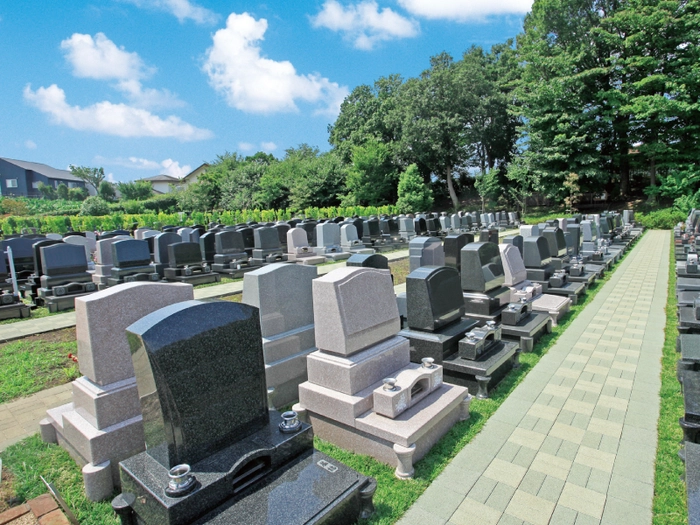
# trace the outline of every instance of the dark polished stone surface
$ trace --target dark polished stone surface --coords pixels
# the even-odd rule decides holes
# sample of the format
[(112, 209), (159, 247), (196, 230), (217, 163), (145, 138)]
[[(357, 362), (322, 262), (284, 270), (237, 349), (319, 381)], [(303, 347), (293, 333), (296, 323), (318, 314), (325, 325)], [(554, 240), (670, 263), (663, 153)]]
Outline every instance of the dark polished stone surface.
[(146, 435), (147, 452), (165, 467), (170, 468), (180, 463), (193, 464), (236, 440), (243, 439), (266, 425), (268, 413), (261, 334), (257, 308), (227, 301), (187, 301), (158, 310), (128, 327), (127, 334), (132, 352)]
[(173, 232), (164, 232), (154, 237), (154, 262), (164, 264), (169, 264), (169, 256), (168, 247), (169, 245), (182, 242), (181, 236)]
[(477, 326), (478, 322), (470, 319), (461, 319), (433, 332), (429, 332), (407, 328), (400, 331), (398, 335), (408, 339), (410, 346), (410, 360), (415, 363), (421, 364), (423, 358), (428, 357), (433, 358), (436, 364), (441, 364), (444, 357), (454, 354), (458, 349), (459, 342), (464, 336), (468, 332)]
[(281, 246), (279, 240), (279, 235), (276, 229), (268, 227), (263, 227), (255, 230), (254, 233), (254, 243), (255, 249), (262, 250), (279, 250)]
[(386, 256), (379, 254), (354, 254), (346, 260), (346, 266), (359, 267), (365, 267), (381, 269), (389, 269), (388, 260)]
[(523, 243), (523, 257), (526, 268), (543, 268), (551, 264), (551, 257), (547, 240), (543, 237), (525, 237)]
[(145, 240), (125, 239), (113, 243), (111, 247), (113, 264), (115, 268), (124, 268), (148, 266), (151, 262), (148, 244)]
[(474, 242), (474, 235), (470, 233), (464, 233), (466, 234), (449, 235), (444, 238), (445, 265), (461, 271), (461, 249), (468, 244)]
[(444, 382), (467, 387), (470, 394), (475, 395), (479, 394), (480, 386), (477, 377), (489, 378), (485, 385), (488, 390), (493, 389), (508, 373), (512, 369), (515, 355), (518, 347), (518, 343), (501, 341), (492, 348), (490, 352), (475, 360), (465, 359), (455, 354), (443, 360)]
[(567, 248), (563, 230), (558, 227), (546, 227), (542, 236), (546, 239), (549, 247), (549, 253), (551, 257), (565, 257), (567, 254)]
[(468, 243), (461, 251), (461, 288), (466, 292), (479, 292), (483, 293), (496, 289), (504, 284), (505, 277), (498, 245), (489, 242)]
[(193, 265), (201, 265), (203, 261), (202, 260), (201, 250), (198, 242), (180, 242), (178, 243), (168, 245), (168, 263), (170, 268), (175, 268)]
[(678, 328), (681, 333), (700, 333), (700, 321), (697, 315), (696, 306), (678, 307)]
[(216, 254), (226, 255), (229, 254), (239, 254), (245, 252), (245, 246), (242, 233), (238, 231), (232, 231), (229, 230), (221, 232), (215, 234), (215, 250)]
[(217, 232), (210, 231), (200, 236), (199, 242), (202, 260), (210, 264), (214, 262), (214, 257), (216, 253), (216, 238)]
[(511, 244), (515, 246), (519, 251), (522, 258), (523, 254), (523, 247), (524, 239), (522, 235), (513, 235), (511, 236), (507, 236), (503, 238), (503, 243), (507, 244)]
[(81, 273), (87, 271), (87, 260), (84, 246), (69, 244), (61, 242), (56, 244), (41, 247), (40, 250), (41, 263), (44, 275), (49, 277), (65, 275), (72, 275)]
[(47, 240), (41, 240), (35, 243), (32, 248), (33, 249), (34, 267), (33, 273), (36, 277), (40, 277), (43, 273), (43, 267), (41, 261), (41, 255), (40, 250), (42, 247), (49, 246), (56, 244), (63, 243), (63, 241), (46, 239)]
[(687, 500), (688, 516), (688, 525), (700, 525), (700, 445), (693, 443), (686, 442), (684, 447), (685, 465), (685, 479)]
[(464, 313), (464, 303), (460, 286), (460, 274), (455, 268), (431, 266), (422, 266), (410, 273), (406, 279), (407, 313), (407, 323), (409, 328), (426, 331), (434, 331), (459, 319)]

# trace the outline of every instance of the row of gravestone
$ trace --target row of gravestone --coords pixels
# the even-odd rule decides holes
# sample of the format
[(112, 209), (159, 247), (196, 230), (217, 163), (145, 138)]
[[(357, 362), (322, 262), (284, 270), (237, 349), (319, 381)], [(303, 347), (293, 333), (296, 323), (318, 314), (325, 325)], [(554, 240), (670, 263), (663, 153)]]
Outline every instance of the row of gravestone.
[(692, 209), (685, 222), (674, 228), (674, 243), (676, 279), (677, 315), (678, 335), (676, 349), (679, 354), (677, 364), (677, 378), (681, 385), (684, 405), (684, 414), (679, 423), (683, 431), (683, 443), (679, 454), (685, 463), (685, 475), (688, 517), (688, 523), (700, 523), (700, 434), (700, 357), (700, 272), (698, 268), (698, 225), (700, 217), (700, 211)]
[[(336, 299), (313, 298), (314, 323), (310, 324), (309, 286), (316, 269), (278, 264), (247, 274), (243, 300), (259, 308), (267, 397), (288, 395), (308, 375), (309, 380), (299, 388), (300, 403), (297, 407), (321, 434), (347, 447), (397, 465), (397, 476), (410, 476), (412, 463), (426, 453), (439, 431), (430, 431), (431, 439), (410, 443), (411, 439), (425, 433), (425, 422), (413, 419), (391, 434), (389, 421), (434, 391), (433, 366), (438, 366), (453, 384), (461, 384), (484, 397), (515, 363), (519, 347), (528, 350), (526, 329), (540, 332), (551, 327), (549, 315), (534, 314), (520, 300), (537, 287), (519, 281), (510, 291), (518, 302), (499, 309), (506, 272), (502, 269), (498, 247), (489, 243), (473, 243), (465, 247), (462, 256), (462, 278), (454, 268), (420, 268), (407, 279), (409, 311), (407, 327), (394, 342), (385, 338), (398, 327), (391, 280), (369, 275), (360, 278), (351, 267), (332, 278)], [(101, 326), (105, 340), (104, 354), (98, 359), (80, 356), (81, 369), (90, 379), (74, 384), (74, 403), (49, 412), (50, 417), (41, 428), (75, 452), (85, 465), (86, 486), (103, 487), (105, 478), (115, 474), (116, 461), (104, 460), (106, 452), (122, 452), (142, 442), (138, 417), (133, 412), (136, 379), (109, 376), (108, 371), (126, 369), (106, 359), (107, 353), (115, 352), (114, 330), (144, 313), (133, 306), (154, 307), (146, 298), (168, 300), (168, 294), (146, 290), (149, 285), (132, 284), (114, 288), (101, 308), (88, 317), (78, 307), (78, 341), (89, 341), (80, 326)], [(407, 352), (421, 370), (393, 374), (402, 377), (384, 377), (385, 384), (378, 396), (370, 385), (401, 367)], [(393, 435), (393, 447), (378, 447), (375, 437)], [(505, 259), (517, 261), (518, 249), (504, 244)], [(77, 302), (98, 305), (105, 291)], [(490, 300), (486, 310), (492, 317), (487, 322), (477, 294)], [(513, 342), (500, 341), (508, 326), (515, 330)], [(353, 293), (352, 285), (342, 286), (356, 278), (366, 282)], [(99, 428), (98, 405), (109, 414)], [(469, 281), (467, 292), (453, 294), (464, 281)], [(457, 417), (457, 402), (452, 398), (451, 418)], [(100, 363), (102, 383), (91, 368)], [(469, 305), (476, 306), (466, 320), (461, 318)], [(127, 408), (120, 421), (114, 422), (122, 406)], [(372, 266), (368, 260), (381, 258), (375, 254), (359, 264)], [(143, 290), (143, 298), (135, 297), (135, 289)], [(131, 391), (132, 404), (123, 401)], [(111, 324), (97, 320), (109, 316)], [(309, 366), (299, 375), (300, 364)], [(94, 344), (82, 353), (94, 352)], [(442, 421), (431, 416), (432, 425)], [(366, 410), (376, 405), (380, 412)], [(463, 405), (459, 412), (465, 417)]]

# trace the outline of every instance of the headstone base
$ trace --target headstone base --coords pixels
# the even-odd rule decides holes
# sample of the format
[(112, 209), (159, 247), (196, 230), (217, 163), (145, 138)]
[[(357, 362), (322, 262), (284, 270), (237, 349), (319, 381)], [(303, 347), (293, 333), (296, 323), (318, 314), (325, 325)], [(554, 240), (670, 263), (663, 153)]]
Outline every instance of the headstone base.
[(438, 331), (430, 332), (416, 330), (405, 328), (397, 334), (408, 339), (410, 346), (410, 356), (411, 362), (421, 364), (423, 358), (428, 357), (435, 359), (435, 364), (442, 364), (443, 358), (457, 351), (459, 340), (463, 338), (465, 334), (477, 326), (477, 322), (470, 319), (461, 319)]
[(501, 341), (488, 353), (475, 360), (465, 359), (455, 354), (443, 360), (444, 380), (450, 383), (468, 388), (470, 394), (475, 395), (481, 399), (488, 398), (488, 392), (494, 388), (507, 374), (514, 367), (518, 343)]
[(510, 300), (510, 290), (505, 287), (500, 287), (485, 293), (464, 291), (463, 295), (465, 306), (465, 315), (469, 317), (473, 316), (478, 317), (490, 318), (500, 316), (501, 311), (507, 306)]
[[(314, 412), (300, 403), (292, 408), (301, 414), (305, 413), (314, 430), (314, 434), (342, 448), (356, 453), (369, 455), (386, 464), (397, 467), (397, 477), (412, 477), (412, 465), (421, 459), (458, 420), (466, 418), (462, 404), (469, 398), (466, 388), (443, 383), (440, 387), (412, 407), (393, 419), (377, 414), (371, 410), (356, 418), (352, 426)], [(413, 451), (403, 455), (403, 449)]]
[(700, 333), (700, 321), (696, 317), (694, 306), (690, 306), (686, 307), (678, 307), (678, 332), (684, 334), (696, 334)]
[(49, 311), (51, 313), (72, 309), (75, 307), (75, 298), (87, 295), (92, 292), (87, 293), (80, 293), (73, 295), (56, 297), (56, 296), (43, 297), (42, 300), (43, 304)]
[(543, 294), (532, 301), (532, 308), (533, 312), (540, 312), (548, 314), (552, 322), (553, 326), (558, 326), (558, 322), (570, 309), (572, 302), (569, 298), (560, 296)]
[(578, 298), (585, 293), (586, 284), (581, 283), (567, 282), (564, 286), (556, 287), (549, 286), (547, 281), (542, 282), (534, 281), (543, 286), (543, 292), (549, 295), (555, 295), (569, 298), (574, 306), (578, 303)]
[(677, 293), (685, 291), (690, 292), (690, 291), (695, 292), (700, 291), (700, 279), (691, 278), (685, 277), (678, 277), (676, 283), (676, 289)]
[(22, 302), (20, 301), (12, 304), (8, 304), (0, 306), (0, 320), (10, 319), (17, 318), (26, 318), (30, 317), (30, 307)]
[(326, 258), (314, 255), (312, 252), (308, 254), (288, 254), (288, 261), (293, 262), (298, 264), (309, 265), (315, 265), (322, 264), (326, 262)]
[(536, 341), (543, 335), (552, 331), (553, 322), (548, 314), (542, 313), (531, 313), (515, 325), (501, 324), (501, 331), (503, 339), (513, 340), (519, 343), (519, 346), (523, 352), (531, 352)]
[(202, 284), (206, 284), (213, 283), (221, 281), (221, 277), (218, 273), (208, 273), (196, 274), (191, 276), (181, 275), (174, 275), (166, 276), (167, 281), (184, 283), (193, 285), (194, 286)]

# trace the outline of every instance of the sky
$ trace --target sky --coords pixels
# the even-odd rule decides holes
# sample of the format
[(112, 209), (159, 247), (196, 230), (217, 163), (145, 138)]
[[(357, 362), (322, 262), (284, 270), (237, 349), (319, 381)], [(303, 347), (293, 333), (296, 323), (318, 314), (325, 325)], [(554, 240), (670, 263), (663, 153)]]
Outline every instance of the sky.
[(64, 0), (60, 2), (0, 2), (0, 157), (43, 163), (65, 170), (69, 165), (103, 167), (110, 181), (123, 182), (164, 174), (179, 177), (229, 151), (246, 156), (262, 150), (283, 159), (286, 149), (305, 143), (328, 151), (328, 125), (334, 123), (343, 99), (356, 87), (395, 73), (412, 78), (429, 67), (429, 58), (445, 50), (457, 59), (473, 44), (487, 49), (519, 33), (532, 0), (271, 0), (267, 2), (198, 0)]

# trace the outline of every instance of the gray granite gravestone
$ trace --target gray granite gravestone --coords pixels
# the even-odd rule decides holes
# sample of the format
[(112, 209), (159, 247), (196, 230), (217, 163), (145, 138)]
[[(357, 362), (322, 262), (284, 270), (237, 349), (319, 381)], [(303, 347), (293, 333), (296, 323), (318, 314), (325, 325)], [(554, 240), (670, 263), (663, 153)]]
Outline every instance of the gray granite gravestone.
[(95, 501), (110, 497), (113, 486), (119, 486), (118, 462), (144, 450), (144, 432), (133, 367), (125, 330), (131, 323), (162, 307), (194, 298), (191, 285), (156, 283), (126, 283), (76, 299), (76, 332), (80, 370), (83, 376), (72, 383), (72, 402), (47, 411), (47, 418), (40, 423), (42, 437), (45, 441), (56, 442), (65, 447), (83, 467), (83, 476), (88, 498)]
[(326, 261), (325, 257), (321, 257), (315, 254), (309, 245), (307, 231), (303, 228), (298, 227), (290, 229), (287, 233), (287, 257), (290, 262), (295, 262), (299, 264), (320, 264)]
[(266, 264), (286, 261), (287, 257), (282, 251), (279, 241), (279, 234), (276, 229), (269, 227), (262, 227), (254, 229), (254, 248), (252, 252), (251, 265), (259, 266)]
[(312, 296), (312, 281), (317, 275), (317, 268), (310, 266), (295, 265), (275, 263), (245, 274), (242, 302), (259, 309), (262, 334), (266, 381), (268, 390), (268, 401), (275, 407), (282, 407), (298, 400), (298, 385), (307, 380), (306, 365), (306, 355), (315, 350)]
[(326, 257), (329, 260), (336, 261), (348, 259), (352, 254), (341, 247), (341, 227), (337, 224), (333, 222), (327, 222), (316, 225), (316, 238), (317, 246), (313, 249), (317, 255)]
[(445, 266), (445, 255), (443, 246), (441, 240), (436, 237), (416, 237), (409, 242), (409, 269), (412, 271), (422, 266)]
[(465, 312), (467, 316), (484, 322), (488, 320), (497, 321), (501, 311), (509, 302), (510, 291), (504, 286), (505, 278), (498, 245), (487, 242), (476, 242), (465, 245), (461, 251), (461, 284), (465, 305)]
[(317, 351), (309, 355), (307, 365), (309, 380), (299, 387), (300, 403), (294, 406), (301, 416), (311, 421), (316, 435), (354, 452), (371, 455), (380, 461), (396, 466), (395, 475), (401, 479), (413, 476), (413, 463), (427, 453), (435, 442), (460, 418), (468, 417), (469, 396), (464, 388), (443, 384), (441, 367), (426, 360), (422, 366), (410, 363), (409, 344), (405, 338), (396, 335), (399, 330), (399, 318), (389, 271), (346, 267), (334, 271), (313, 281), (314, 313)]

